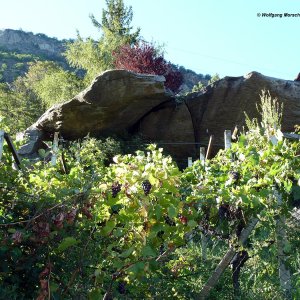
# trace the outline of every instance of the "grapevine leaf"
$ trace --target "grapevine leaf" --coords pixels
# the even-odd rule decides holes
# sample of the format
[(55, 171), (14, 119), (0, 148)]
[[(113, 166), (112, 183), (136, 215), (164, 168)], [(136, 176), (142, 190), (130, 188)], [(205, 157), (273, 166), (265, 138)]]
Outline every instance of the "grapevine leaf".
[(136, 276), (140, 273), (144, 271), (144, 269), (145, 263), (143, 262), (138, 262), (134, 264), (129, 268), (128, 269), (129, 273), (131, 273), (135, 276)]
[(194, 228), (198, 225), (196, 221), (192, 220), (188, 221), (187, 225), (192, 228)]
[(156, 252), (148, 245), (146, 246), (142, 249), (142, 253), (143, 257), (151, 257), (156, 256)]
[(125, 258), (129, 257), (133, 252), (135, 248), (133, 247), (135, 246), (133, 246), (129, 248), (120, 254), (120, 257)]
[(171, 217), (169, 218), (173, 218), (177, 216), (177, 210), (172, 204), (168, 209), (168, 215)]
[(68, 248), (79, 243), (80, 242), (75, 239), (76, 238), (71, 237), (67, 237), (62, 240), (62, 241), (59, 245), (57, 249), (58, 253), (59, 252), (65, 251)]
[(155, 207), (155, 211), (156, 219), (159, 220), (161, 218), (162, 214), (162, 207), (160, 205), (156, 205)]
[(103, 231), (104, 235), (108, 235), (114, 228), (116, 225), (116, 221), (114, 220), (110, 220), (108, 221), (107, 221), (106, 225), (103, 229)]
[(92, 290), (89, 294), (88, 299), (91, 300), (96, 300), (101, 299), (103, 298), (103, 294), (102, 294), (100, 289), (96, 289)]

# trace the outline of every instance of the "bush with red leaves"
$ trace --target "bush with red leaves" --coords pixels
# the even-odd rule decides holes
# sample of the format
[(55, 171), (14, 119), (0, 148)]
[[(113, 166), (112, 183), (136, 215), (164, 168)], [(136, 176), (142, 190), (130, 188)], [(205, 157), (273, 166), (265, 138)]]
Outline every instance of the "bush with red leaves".
[(133, 46), (127, 45), (122, 46), (119, 50), (113, 53), (115, 60), (115, 67), (118, 69), (124, 69), (138, 73), (147, 74), (163, 75), (166, 79), (165, 83), (165, 87), (176, 93), (181, 85), (183, 81), (183, 77), (181, 73), (172, 66), (171, 63), (167, 62), (162, 55), (159, 55), (157, 51), (153, 45), (146, 43), (141, 43)]

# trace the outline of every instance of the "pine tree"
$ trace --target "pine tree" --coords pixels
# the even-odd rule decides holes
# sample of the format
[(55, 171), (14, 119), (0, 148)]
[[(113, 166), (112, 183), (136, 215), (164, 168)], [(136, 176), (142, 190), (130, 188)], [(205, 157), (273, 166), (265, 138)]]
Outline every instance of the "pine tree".
[(102, 12), (102, 19), (101, 23), (96, 20), (95, 16), (91, 13), (90, 17), (94, 26), (100, 30), (108, 30), (111, 34), (116, 35), (123, 38), (126, 37), (127, 43), (132, 44), (136, 43), (138, 39), (140, 31), (139, 27), (135, 32), (131, 33), (132, 28), (134, 27), (130, 26), (133, 17), (132, 6), (126, 7), (124, 4), (123, 0), (106, 0), (107, 10), (103, 9)]

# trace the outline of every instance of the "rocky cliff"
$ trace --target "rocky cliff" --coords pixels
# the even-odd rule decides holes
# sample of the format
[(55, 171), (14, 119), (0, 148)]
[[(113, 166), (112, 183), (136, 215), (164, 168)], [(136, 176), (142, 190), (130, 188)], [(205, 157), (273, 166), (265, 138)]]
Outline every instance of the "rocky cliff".
[(54, 38), (51, 38), (43, 34), (34, 34), (30, 32), (26, 32), (19, 30), (6, 29), (4, 30), (0, 30), (0, 82), (12, 82), (16, 77), (24, 75), (28, 68), (28, 63), (38, 60), (48, 60), (55, 61), (66, 69), (70, 69), (62, 54), (65, 50), (66, 40), (61, 41)]
[(60, 41), (54, 38), (50, 38), (44, 34), (34, 34), (30, 32), (26, 32), (19, 30), (6, 29), (4, 30), (0, 30), (0, 48), (11, 51), (15, 51), (21, 53), (36, 55), (43, 55), (54, 58), (62, 58), (61, 54), (65, 49), (64, 45), (66, 41)]
[[(277, 97), (284, 105), (282, 125), (284, 131), (293, 131), (295, 125), (300, 123), (300, 82), (284, 80), (265, 76), (255, 71), (240, 77), (226, 77), (209, 86), (204, 93), (194, 93), (183, 98), (183, 103), (177, 103), (174, 97), (166, 93), (163, 85), (164, 77), (158, 76), (137, 74), (123, 70), (111, 70), (99, 75), (88, 88), (69, 101), (51, 108), (34, 124), (27, 131), (28, 135), (39, 141), (50, 139), (55, 131), (59, 132), (65, 139), (75, 139), (84, 137), (88, 134), (98, 137), (113, 134), (121, 135), (125, 132), (141, 134), (146, 141), (158, 142), (162, 146), (178, 160), (185, 160), (189, 156), (197, 157), (199, 146), (207, 146), (209, 135), (214, 135), (213, 149), (223, 148), (223, 135), (225, 129), (233, 129), (236, 125), (241, 128), (244, 124), (244, 111), (251, 117), (258, 117), (256, 105), (260, 100), (260, 94), (263, 89), (268, 90), (272, 97)], [(28, 155), (28, 150), (24, 148), (20, 154)], [(29, 146), (31, 152), (38, 147)]]

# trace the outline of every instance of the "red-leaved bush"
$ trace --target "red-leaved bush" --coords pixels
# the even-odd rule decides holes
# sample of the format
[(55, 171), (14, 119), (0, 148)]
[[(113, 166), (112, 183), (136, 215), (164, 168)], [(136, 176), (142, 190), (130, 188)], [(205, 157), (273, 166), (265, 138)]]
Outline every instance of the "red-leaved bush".
[(165, 87), (176, 93), (181, 85), (183, 81), (183, 77), (181, 73), (173, 68), (171, 64), (165, 60), (163, 56), (158, 54), (157, 51), (153, 45), (146, 43), (141, 43), (133, 46), (127, 45), (122, 46), (119, 50), (113, 53), (115, 60), (115, 67), (118, 69), (124, 69), (138, 73), (148, 74), (163, 75), (166, 79), (165, 83)]

